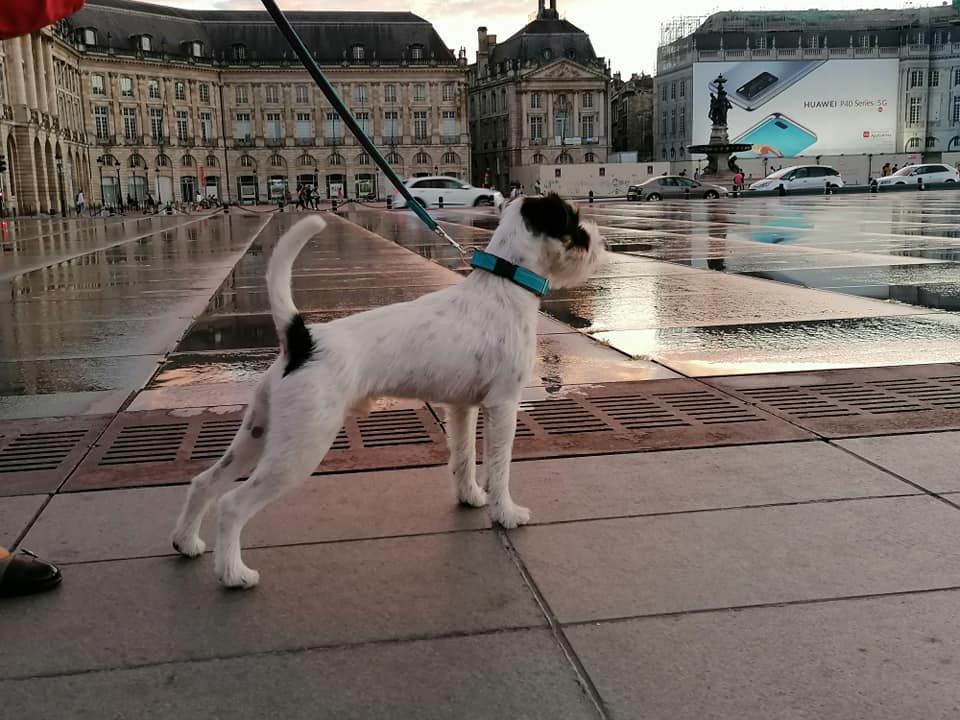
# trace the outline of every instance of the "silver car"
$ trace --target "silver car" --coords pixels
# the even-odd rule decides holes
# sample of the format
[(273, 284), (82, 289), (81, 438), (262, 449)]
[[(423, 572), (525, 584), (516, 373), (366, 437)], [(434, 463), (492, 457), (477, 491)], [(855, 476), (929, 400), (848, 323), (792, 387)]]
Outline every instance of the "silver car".
[(693, 198), (714, 199), (728, 195), (728, 190), (720, 185), (699, 182), (684, 176), (673, 176), (665, 175), (648, 179), (639, 185), (631, 186), (628, 190), (628, 200), (636, 199), (650, 201), (658, 201), (666, 199)]

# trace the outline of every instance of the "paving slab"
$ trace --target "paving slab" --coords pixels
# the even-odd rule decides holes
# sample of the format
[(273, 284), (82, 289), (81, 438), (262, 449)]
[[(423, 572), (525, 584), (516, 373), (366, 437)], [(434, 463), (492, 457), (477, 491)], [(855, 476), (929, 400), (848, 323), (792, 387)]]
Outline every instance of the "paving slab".
[(556, 643), (546, 630), (531, 630), (337, 649), (281, 653), (66, 676), (0, 682), (6, 713), (23, 720), (42, 719), (215, 717), (349, 720), (446, 719), (589, 719), (597, 717)]
[(0, 421), (35, 418), (111, 414), (119, 411), (132, 392), (128, 390), (76, 392), (4, 396), (0, 396)]
[(567, 627), (566, 633), (615, 720), (642, 717), (649, 720), (818, 720), (825, 717), (855, 720), (954, 719), (960, 707), (960, 686), (956, 681), (956, 669), (960, 656), (960, 590), (932, 593), (655, 618)]
[(960, 511), (931, 497), (905, 497), (717, 511), (653, 517), (616, 519), (522, 528), (510, 536), (547, 600), (561, 621), (567, 622), (956, 586), (960, 585)]
[[(209, 556), (193, 561), (169, 557), (75, 565), (65, 568), (63, 585), (50, 594), (4, 601), (4, 621), (0, 626), (0, 678), (18, 677), (296, 649), (542, 625), (542, 615), (497, 536), (489, 531), (254, 550), (245, 552), (246, 563), (261, 571), (261, 585), (250, 591), (228, 591), (217, 586)], [(37, 643), (37, 628), (42, 628), (45, 642)]]
[(834, 441), (838, 445), (911, 481), (933, 492), (960, 491), (960, 431), (847, 439)]
[[(491, 527), (486, 511), (457, 505), (445, 466), (412, 470), (313, 476), (304, 485), (266, 507), (249, 522), (242, 536), (244, 547), (259, 547), (459, 531)], [(168, 538), (187, 493), (185, 486), (158, 487), (60, 494), (54, 497), (29, 534), (26, 544), (37, 553), (61, 563), (94, 561), (174, 554)], [(214, 510), (206, 519), (203, 534), (210, 548), (214, 547)]]
[(0, 546), (9, 548), (13, 543), (24, 531), (47, 499), (47, 495), (25, 495), (10, 497), (0, 497)]

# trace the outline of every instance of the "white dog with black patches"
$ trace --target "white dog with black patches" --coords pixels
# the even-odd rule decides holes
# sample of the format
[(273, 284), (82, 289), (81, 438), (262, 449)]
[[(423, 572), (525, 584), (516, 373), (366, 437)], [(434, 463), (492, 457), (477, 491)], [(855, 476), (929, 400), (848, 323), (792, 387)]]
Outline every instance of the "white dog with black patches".
[[(291, 298), (291, 276), (294, 260), (307, 241), (326, 227), (320, 215), (302, 219), (279, 240), (266, 271), (271, 310), (281, 342), (281, 355), (263, 377), (233, 443), (214, 466), (194, 478), (171, 540), (176, 550), (187, 557), (199, 556), (206, 548), (198, 533), (206, 510), (219, 497), (214, 567), (221, 584), (230, 587), (253, 587), (259, 580), (258, 572), (243, 565), (239, 538), (245, 522), (264, 506), (309, 477), (331, 446), (348, 412), (365, 406), (378, 397), (410, 398), (446, 405), (450, 469), (459, 502), (478, 508), (489, 503), (492, 520), (509, 529), (529, 522), (530, 511), (514, 503), (509, 491), (509, 469), (521, 391), (535, 359), (539, 297), (546, 288), (572, 286), (585, 281), (601, 263), (605, 246), (595, 226), (580, 220), (577, 210), (556, 196), (522, 198), (507, 205), (485, 253), (478, 253), (473, 263), (478, 268), (457, 285), (408, 302), (378, 308), (324, 324), (306, 326)], [(486, 490), (476, 483), (475, 434), (479, 407), (484, 409)], [(249, 472), (249, 479), (234, 487), (234, 480)]]

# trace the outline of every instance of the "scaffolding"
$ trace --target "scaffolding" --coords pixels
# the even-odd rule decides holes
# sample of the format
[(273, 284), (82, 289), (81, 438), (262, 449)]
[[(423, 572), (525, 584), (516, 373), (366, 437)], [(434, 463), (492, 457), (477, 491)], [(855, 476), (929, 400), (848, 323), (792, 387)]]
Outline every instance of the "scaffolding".
[(679, 16), (666, 21), (661, 24), (660, 41), (660, 46), (664, 46), (670, 44), (691, 34), (704, 22), (709, 15), (698, 15), (696, 16)]

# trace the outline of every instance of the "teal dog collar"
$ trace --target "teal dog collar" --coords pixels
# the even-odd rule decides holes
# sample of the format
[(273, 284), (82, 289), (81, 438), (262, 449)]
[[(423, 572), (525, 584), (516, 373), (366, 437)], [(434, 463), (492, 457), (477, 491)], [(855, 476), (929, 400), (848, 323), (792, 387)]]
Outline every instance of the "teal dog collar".
[(516, 265), (496, 256), (477, 249), (473, 254), (470, 263), (471, 267), (481, 269), (507, 279), (540, 297), (546, 294), (549, 289), (548, 280), (522, 267)]

